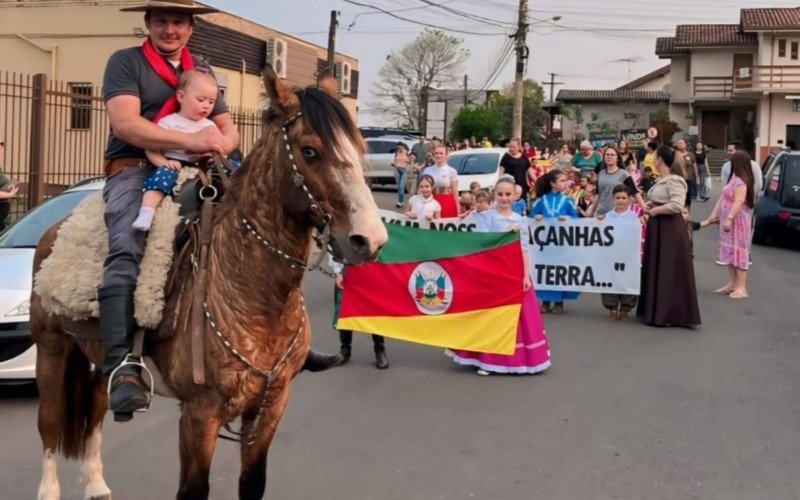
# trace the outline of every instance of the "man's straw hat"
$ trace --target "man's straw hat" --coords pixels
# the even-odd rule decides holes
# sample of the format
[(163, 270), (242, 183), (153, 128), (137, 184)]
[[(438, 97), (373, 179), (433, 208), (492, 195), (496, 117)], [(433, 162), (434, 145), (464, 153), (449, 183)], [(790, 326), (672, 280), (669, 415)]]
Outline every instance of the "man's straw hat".
[(119, 9), (122, 11), (133, 12), (143, 12), (157, 10), (162, 10), (192, 14), (201, 14), (218, 12), (218, 9), (211, 7), (197, 4), (192, 0), (148, 0), (145, 4), (137, 6)]

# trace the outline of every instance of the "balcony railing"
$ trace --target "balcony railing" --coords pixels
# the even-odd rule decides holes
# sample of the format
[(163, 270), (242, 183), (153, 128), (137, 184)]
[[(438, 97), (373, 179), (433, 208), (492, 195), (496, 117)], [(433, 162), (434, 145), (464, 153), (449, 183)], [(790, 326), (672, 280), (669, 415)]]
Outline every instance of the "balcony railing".
[(732, 77), (693, 77), (693, 96), (695, 100), (728, 100), (731, 98), (734, 86)]
[(800, 66), (754, 66), (747, 77), (747, 69), (734, 76), (734, 92), (738, 94), (752, 92), (775, 91), (800, 91)]

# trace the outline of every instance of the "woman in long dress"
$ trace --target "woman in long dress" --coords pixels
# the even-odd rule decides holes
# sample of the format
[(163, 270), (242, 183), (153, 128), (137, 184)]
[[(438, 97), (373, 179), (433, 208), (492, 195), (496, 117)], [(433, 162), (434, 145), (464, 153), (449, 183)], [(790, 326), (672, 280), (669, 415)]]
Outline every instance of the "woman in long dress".
[(733, 299), (742, 299), (747, 297), (746, 278), (750, 262), (751, 224), (751, 212), (754, 205), (754, 181), (750, 156), (744, 151), (737, 151), (731, 158), (731, 168), (732, 174), (707, 222), (720, 222), (718, 253), (717, 261), (728, 265), (730, 279), (726, 285), (716, 290), (715, 293), (726, 294)]
[(675, 162), (673, 149), (661, 146), (655, 153), (654, 163), (659, 171), (660, 177), (648, 192), (649, 201), (645, 212), (648, 218), (642, 269), (641, 292), (636, 315), (642, 316), (645, 323), (651, 326), (677, 326), (690, 327), (701, 323), (696, 291), (691, 244), (682, 214), (688, 190), (682, 170), (682, 162)]
[[(550, 357), (549, 348), (530, 273), (530, 263), (528, 253), (528, 237), (522, 237), (521, 246), (524, 263), (524, 275), (522, 284), (524, 292), (517, 333), (515, 352), (511, 355), (506, 355), (457, 350), (447, 350), (446, 354), (459, 364), (478, 367), (478, 375), (488, 375), (492, 373), (517, 374), (532, 374), (541, 372), (550, 367)], [(511, 209), (515, 194), (515, 185), (513, 181), (501, 178), (497, 183), (495, 189), (495, 197), (496, 207), (484, 212), (474, 214), (469, 217), (476, 222), (477, 230), (487, 232), (519, 231), (526, 228), (525, 219)], [(499, 286), (520, 286), (513, 283), (504, 283)]]

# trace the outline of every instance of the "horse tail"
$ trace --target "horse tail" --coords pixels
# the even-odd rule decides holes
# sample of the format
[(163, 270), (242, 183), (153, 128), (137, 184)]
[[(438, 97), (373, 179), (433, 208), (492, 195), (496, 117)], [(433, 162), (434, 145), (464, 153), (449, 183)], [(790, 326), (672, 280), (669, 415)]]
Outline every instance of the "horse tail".
[(63, 390), (64, 413), (58, 438), (59, 448), (62, 454), (67, 458), (83, 459), (86, 443), (97, 425), (98, 405), (106, 405), (105, 397), (100, 400), (98, 390), (102, 387), (103, 379), (99, 369), (93, 369), (90, 362), (77, 343), (73, 343), (71, 347), (65, 364)]

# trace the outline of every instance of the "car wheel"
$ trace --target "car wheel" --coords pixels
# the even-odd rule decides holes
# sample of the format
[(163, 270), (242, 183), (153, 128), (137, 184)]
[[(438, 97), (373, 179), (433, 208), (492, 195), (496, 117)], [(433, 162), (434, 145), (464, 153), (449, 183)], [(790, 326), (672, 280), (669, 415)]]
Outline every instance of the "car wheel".
[(753, 223), (752, 243), (759, 245), (765, 245), (767, 241), (769, 235), (765, 223), (759, 223), (759, 219), (754, 215), (752, 225)]

